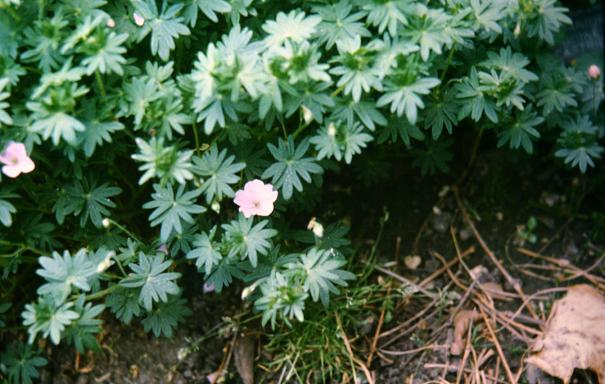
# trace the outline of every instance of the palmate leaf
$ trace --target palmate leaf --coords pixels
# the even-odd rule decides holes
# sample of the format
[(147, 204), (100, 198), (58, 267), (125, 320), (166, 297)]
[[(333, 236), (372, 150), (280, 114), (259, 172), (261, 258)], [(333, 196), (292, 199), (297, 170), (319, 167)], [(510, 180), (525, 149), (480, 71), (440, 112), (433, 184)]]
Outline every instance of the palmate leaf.
[(304, 319), (304, 313), (305, 301), (308, 297), (308, 293), (299, 287), (292, 284), (287, 275), (274, 270), (260, 285), (261, 297), (255, 301), (254, 305), (257, 310), (263, 313), (262, 320), (262, 324), (264, 327), (270, 320), (272, 328), (275, 328), (276, 322), (278, 317), (283, 319), (290, 326), (290, 319), (296, 318), (301, 323)]
[(195, 264), (199, 271), (204, 271), (206, 275), (210, 275), (214, 266), (221, 262), (222, 256), (218, 249), (218, 244), (212, 242), (216, 232), (216, 227), (213, 227), (208, 234), (204, 232), (195, 236), (193, 244), (194, 248), (186, 254), (186, 258), (195, 260)]
[(83, 121), (86, 128), (82, 135), (84, 136), (83, 143), (84, 141), (83, 147), (86, 157), (91, 157), (98, 146), (102, 146), (105, 142), (110, 143), (112, 142), (112, 134), (117, 131), (124, 129), (124, 125), (118, 121), (104, 121), (93, 120), (89, 121)]
[(352, 156), (361, 152), (373, 138), (370, 134), (366, 133), (360, 124), (356, 123), (351, 126), (339, 123), (331, 123), (326, 127), (322, 128), (317, 134), (310, 139), (310, 143), (314, 144), (315, 148), (318, 152), (317, 159), (330, 158), (334, 157), (338, 161), (344, 159), (346, 164), (350, 164), (352, 160)]
[(119, 286), (107, 297), (106, 304), (119, 320), (129, 325), (133, 317), (137, 317), (142, 313), (142, 309), (139, 303), (139, 291), (136, 289), (126, 288)]
[(188, 180), (193, 178), (191, 159), (193, 150), (179, 151), (176, 146), (165, 146), (163, 137), (158, 138), (154, 137), (148, 142), (140, 138), (135, 139), (140, 152), (130, 156), (133, 160), (144, 163), (139, 167), (139, 171), (145, 171), (139, 180), (139, 185), (143, 184), (147, 181), (154, 177), (158, 177), (161, 183), (165, 183), (169, 181), (175, 180), (182, 185)]
[(394, 85), (389, 88), (378, 100), (376, 104), (379, 107), (390, 104), (390, 112), (397, 112), (397, 116), (401, 116), (405, 113), (408, 120), (411, 124), (415, 124), (417, 120), (418, 110), (424, 108), (424, 103), (421, 96), (430, 93), (430, 90), (440, 84), (439, 78), (421, 78), (411, 84), (399, 87)]
[(351, 280), (355, 279), (355, 275), (340, 268), (346, 264), (346, 260), (336, 253), (335, 249), (323, 250), (313, 248), (305, 254), (300, 255), (300, 261), (291, 267), (299, 269), (305, 274), (304, 289), (310, 292), (311, 296), (314, 301), (320, 300), (325, 306), (329, 305), (329, 293), (339, 293), (337, 286), (347, 286), (347, 280)]
[(200, 10), (207, 18), (216, 23), (218, 20), (217, 13), (226, 13), (231, 12), (232, 8), (228, 1), (222, 0), (190, 0), (186, 6), (184, 13), (185, 20), (192, 27), (196, 26), (198, 15), (198, 10)]
[(423, 132), (415, 125), (410, 123), (407, 119), (402, 119), (400, 120), (393, 120), (381, 131), (378, 137), (377, 141), (380, 145), (388, 140), (393, 143), (397, 143), (400, 139), (406, 146), (410, 146), (411, 142), (411, 138), (421, 141), (424, 140), (425, 136)]
[(482, 0), (471, 0), (470, 3), (473, 13), (478, 24), (479, 25), (488, 32), (501, 33), (502, 29), (498, 22), (507, 16), (504, 11), (508, 4), (504, 1)]
[(191, 310), (187, 307), (187, 303), (185, 299), (178, 297), (171, 297), (167, 302), (158, 304), (142, 321), (142, 323), (146, 332), (152, 331), (155, 336), (158, 337), (162, 335), (166, 337), (172, 337), (173, 329), (180, 323), (184, 322), (186, 316), (191, 315)]
[(541, 124), (545, 120), (533, 111), (531, 107), (529, 107), (517, 115), (510, 125), (506, 126), (498, 135), (498, 139), (497, 146), (501, 147), (508, 143), (511, 149), (516, 149), (522, 146), (526, 152), (531, 154), (533, 151), (533, 145), (532, 141), (540, 137), (540, 133), (535, 127)]
[(127, 288), (140, 288), (139, 300), (147, 311), (151, 311), (154, 302), (168, 302), (168, 295), (176, 295), (181, 291), (175, 282), (182, 274), (174, 272), (164, 272), (173, 265), (171, 260), (164, 261), (164, 256), (160, 254), (154, 256), (150, 256), (140, 252), (137, 264), (133, 263), (129, 265), (132, 272), (126, 278), (120, 281), (120, 285)]
[(324, 6), (316, 6), (312, 9), (321, 16), (322, 20), (319, 26), (319, 38), (320, 44), (325, 43), (328, 50), (335, 45), (340, 49), (342, 44), (348, 40), (354, 39), (358, 36), (363, 37), (367, 37), (371, 36), (370, 32), (365, 28), (364, 23), (360, 21), (366, 16), (365, 12), (359, 12), (351, 13), (353, 6), (349, 1), (342, 0), (335, 4)]
[(38, 379), (40, 375), (37, 369), (44, 366), (48, 363), (45, 358), (40, 356), (39, 352), (34, 350), (32, 345), (24, 343), (20, 341), (15, 341), (7, 347), (6, 351), (0, 356), (0, 360), (6, 367), (9, 383), (14, 384), (32, 384), (34, 379)]
[(314, 160), (312, 157), (304, 157), (309, 147), (309, 141), (305, 140), (296, 148), (293, 137), (289, 136), (287, 140), (279, 139), (278, 145), (268, 144), (269, 151), (276, 161), (261, 174), (263, 179), (271, 178), (273, 185), (281, 190), (283, 197), (287, 200), (291, 198), (294, 190), (303, 191), (302, 181), (310, 183), (312, 174), (320, 174), (324, 171)]
[(441, 95), (430, 101), (426, 109), (424, 125), (425, 129), (430, 128), (432, 138), (436, 141), (441, 135), (444, 128), (446, 129), (449, 134), (452, 134), (452, 127), (458, 123), (457, 114), (457, 109), (454, 94), (451, 90), (449, 90), (442, 93)]
[(58, 345), (61, 339), (61, 335), (67, 326), (80, 316), (73, 309), (74, 303), (70, 302), (59, 304), (49, 295), (38, 297), (38, 301), (32, 304), (27, 304), (22, 314), (23, 321), (23, 325), (28, 326), (29, 343), (32, 344), (40, 332), (44, 338), (50, 337), (53, 344)]
[(67, 341), (75, 346), (78, 352), (84, 353), (88, 350), (94, 350), (99, 351), (100, 349), (96, 336), (101, 330), (102, 320), (96, 318), (106, 307), (100, 304), (94, 305), (91, 303), (85, 303), (85, 299), (84, 295), (80, 295), (76, 301), (74, 309), (79, 315), (78, 319), (71, 323), (65, 330), (65, 337)]
[(601, 154), (604, 152), (604, 148), (598, 144), (597, 138), (599, 132), (599, 128), (593, 124), (588, 116), (579, 116), (576, 118), (564, 122), (562, 126), (563, 130), (558, 140), (558, 144), (563, 147), (555, 152), (555, 156), (564, 159), (565, 164), (569, 164), (573, 167), (578, 167), (582, 173), (586, 172), (586, 168), (595, 166), (594, 160), (601, 158)]
[(109, 208), (113, 208), (117, 205), (109, 199), (119, 194), (123, 191), (118, 187), (110, 186), (106, 183), (97, 187), (96, 182), (89, 183), (86, 178), (81, 181), (76, 181), (72, 184), (67, 186), (61, 191), (53, 207), (55, 214), (58, 223), (63, 223), (65, 216), (72, 214), (80, 217), (80, 226), (84, 227), (89, 219), (99, 229), (102, 225), (102, 220), (110, 214)]
[(4, 226), (9, 227), (12, 225), (12, 217), (11, 215), (17, 212), (16, 208), (8, 201), (3, 198), (10, 197), (17, 197), (13, 194), (8, 195), (6, 194), (0, 194), (0, 221)]
[(240, 213), (238, 220), (234, 220), (227, 224), (223, 224), (222, 228), (225, 232), (225, 240), (231, 244), (230, 255), (237, 254), (248, 259), (253, 267), (257, 267), (258, 255), (266, 255), (272, 246), (270, 239), (278, 234), (276, 230), (268, 228), (264, 228), (270, 223), (266, 220), (261, 221), (253, 226), (253, 219), (247, 219)]
[(205, 212), (207, 209), (199, 205), (195, 204), (195, 200), (201, 193), (201, 189), (185, 192), (185, 185), (180, 185), (175, 193), (171, 184), (164, 187), (158, 184), (154, 184), (154, 193), (151, 195), (153, 200), (144, 204), (142, 208), (155, 210), (148, 216), (152, 226), (161, 225), (160, 238), (165, 243), (173, 232), (179, 233), (183, 233), (183, 223), (193, 223), (194, 221), (192, 214), (199, 214)]
[(41, 295), (51, 294), (58, 304), (64, 302), (72, 290), (72, 286), (84, 291), (89, 291), (91, 288), (88, 280), (97, 273), (96, 266), (91, 263), (88, 258), (86, 249), (80, 249), (73, 257), (68, 250), (64, 251), (62, 256), (57, 252), (53, 252), (52, 258), (45, 256), (39, 258), (39, 262), (42, 268), (37, 270), (36, 273), (46, 279), (47, 283), (41, 286), (36, 292)]
[(479, 78), (477, 70), (473, 67), (468, 77), (461, 82), (456, 88), (456, 97), (460, 100), (461, 104), (457, 119), (461, 120), (470, 115), (474, 121), (479, 121), (484, 114), (486, 115), (488, 119), (495, 123), (498, 123), (498, 116), (496, 112), (496, 107), (495, 103), (489, 95), (487, 95), (479, 82)]
[(178, 15), (183, 7), (183, 3), (179, 3), (169, 6), (166, 0), (163, 1), (161, 11), (157, 9), (156, 0), (134, 0), (135, 7), (140, 14), (146, 21), (137, 37), (139, 42), (151, 31), (151, 51), (153, 55), (158, 55), (162, 60), (167, 61), (171, 50), (175, 49), (175, 39), (181, 36), (190, 34), (189, 28), (183, 23), (184, 19)]
[(220, 201), (224, 197), (233, 197), (235, 193), (230, 185), (238, 182), (240, 177), (236, 174), (247, 166), (243, 163), (234, 163), (235, 155), (227, 156), (226, 148), (219, 152), (217, 146), (213, 145), (201, 158), (194, 157), (194, 163), (193, 172), (204, 178), (201, 190), (205, 195), (207, 204), (212, 202), (215, 197)]
[(7, 111), (8, 107), (10, 106), (8, 102), (4, 101), (10, 96), (10, 92), (5, 92), (4, 89), (9, 82), (9, 78), (0, 78), (0, 124), (10, 125), (14, 122)]

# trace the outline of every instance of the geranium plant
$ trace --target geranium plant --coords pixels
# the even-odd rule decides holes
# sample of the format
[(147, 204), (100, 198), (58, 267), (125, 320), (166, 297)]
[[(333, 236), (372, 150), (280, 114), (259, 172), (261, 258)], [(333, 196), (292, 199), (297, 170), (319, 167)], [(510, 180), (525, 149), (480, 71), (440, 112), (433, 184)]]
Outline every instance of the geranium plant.
[[(21, 322), (27, 329), (29, 344), (46, 337), (52, 344), (71, 343), (80, 351), (98, 347), (95, 336), (101, 329), (101, 313), (110, 313), (125, 323), (140, 322), (147, 331), (166, 336), (190, 313), (180, 283), (182, 268), (198, 268), (200, 282), (220, 292), (238, 279), (246, 286), (246, 298), (262, 316), (263, 325), (304, 320), (305, 307), (316, 301), (328, 306), (331, 297), (356, 277), (348, 266), (352, 256), (343, 223), (325, 223), (313, 208), (326, 174), (347, 166), (369, 148), (394, 143), (414, 156), (413, 164), (424, 173), (448, 170), (452, 141), (465, 139), (464, 130), (493, 137), (498, 148), (533, 153), (537, 148), (584, 173), (597, 164), (603, 150), (599, 143), (603, 94), (600, 66), (582, 67), (567, 65), (549, 53), (563, 27), (571, 23), (567, 10), (554, 0), (320, 0), (314, 2), (233, 0), (0, 0), (0, 161), (3, 165), (0, 186), (0, 264), (4, 281), (0, 301), (0, 327)], [(27, 345), (8, 349), (2, 360), (2, 372), (11, 382), (30, 381), (44, 362)], [(19, 291), (23, 274), (40, 283), (35, 295)], [(313, 214), (319, 217), (309, 232), (304, 226)], [(15, 297), (28, 297), (28, 303), (14, 302)]]

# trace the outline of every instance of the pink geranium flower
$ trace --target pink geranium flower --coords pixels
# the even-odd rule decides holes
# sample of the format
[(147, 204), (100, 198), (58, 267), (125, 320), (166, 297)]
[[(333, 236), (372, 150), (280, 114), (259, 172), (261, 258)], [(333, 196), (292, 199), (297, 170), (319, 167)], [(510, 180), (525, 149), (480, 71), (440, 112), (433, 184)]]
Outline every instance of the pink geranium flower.
[(17, 177), (22, 173), (29, 173), (35, 169), (35, 164), (27, 154), (25, 146), (23, 143), (13, 142), (11, 141), (0, 155), (0, 162), (3, 164), (2, 171), (6, 176), (13, 178)]
[(246, 183), (243, 190), (236, 191), (234, 202), (239, 206), (239, 211), (243, 213), (246, 218), (248, 218), (254, 215), (263, 216), (267, 216), (271, 214), (274, 208), (273, 204), (276, 200), (278, 196), (278, 192), (273, 190), (273, 186), (270, 184), (265, 184), (260, 180), (256, 179)]

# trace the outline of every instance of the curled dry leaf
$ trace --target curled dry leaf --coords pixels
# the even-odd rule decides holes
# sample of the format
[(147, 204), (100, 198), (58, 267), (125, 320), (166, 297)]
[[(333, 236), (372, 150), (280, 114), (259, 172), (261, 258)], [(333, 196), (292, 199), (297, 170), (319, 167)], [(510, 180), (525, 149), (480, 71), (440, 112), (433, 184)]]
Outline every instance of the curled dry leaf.
[(237, 339), (234, 349), (234, 360), (236, 368), (244, 384), (254, 384), (254, 360), (255, 356), (254, 339), (250, 336), (246, 336), (241, 338)]
[(409, 255), (404, 258), (404, 262), (407, 268), (414, 270), (421, 264), (422, 260), (420, 256), (416, 255)]
[(454, 317), (453, 323), (454, 325), (454, 340), (451, 346), (450, 351), (451, 355), (457, 356), (461, 354), (464, 349), (464, 341), (465, 335), (472, 321), (476, 321), (480, 318), (480, 314), (475, 310), (460, 310)]
[(484, 290), (487, 295), (488, 295), (494, 300), (511, 301), (510, 293), (506, 292), (503, 288), (501, 284), (493, 282), (486, 282), (480, 284), (482, 289)]
[(565, 297), (555, 302), (548, 320), (542, 337), (537, 340), (533, 348), (535, 353), (527, 359), (527, 362), (536, 366), (551, 375), (561, 379), (564, 383), (568, 384), (575, 369), (588, 369), (596, 373), (600, 383), (605, 383), (605, 297), (596, 289), (587, 285), (578, 285), (570, 287)]

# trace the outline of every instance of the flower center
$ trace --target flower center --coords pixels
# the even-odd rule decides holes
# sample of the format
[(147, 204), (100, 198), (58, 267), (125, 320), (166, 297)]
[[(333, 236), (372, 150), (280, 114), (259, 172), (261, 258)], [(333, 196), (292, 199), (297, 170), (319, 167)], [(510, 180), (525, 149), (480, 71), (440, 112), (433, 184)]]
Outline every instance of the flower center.
[(260, 203), (259, 201), (253, 201), (253, 204), (254, 208), (259, 208), (261, 204)]
[(9, 160), (12, 165), (17, 165), (19, 162), (19, 158), (17, 157), (11, 157), (10, 160)]

